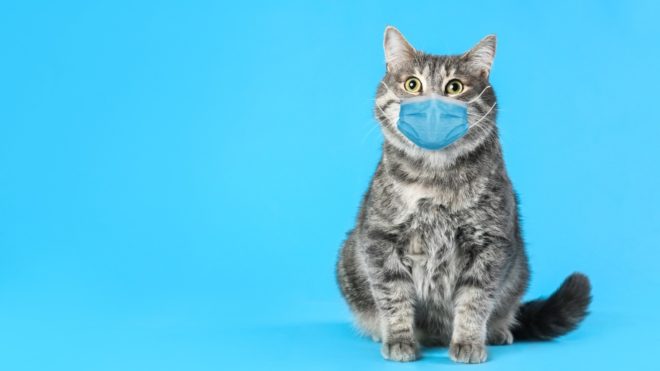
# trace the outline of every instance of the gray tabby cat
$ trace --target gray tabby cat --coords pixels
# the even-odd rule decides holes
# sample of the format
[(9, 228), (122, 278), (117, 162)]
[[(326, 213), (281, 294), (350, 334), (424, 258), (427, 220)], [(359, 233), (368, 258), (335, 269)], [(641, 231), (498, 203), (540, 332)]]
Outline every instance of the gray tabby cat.
[[(449, 356), (456, 362), (479, 363), (487, 359), (486, 344), (511, 344), (514, 339), (551, 339), (573, 330), (585, 318), (590, 300), (590, 284), (586, 276), (576, 273), (568, 277), (551, 297), (520, 304), (528, 284), (529, 269), (520, 229), (516, 198), (503, 161), (496, 123), (496, 98), (488, 79), (497, 41), (494, 36), (487, 36), (466, 54), (454, 56), (435, 56), (415, 50), (394, 27), (385, 30), (384, 45), (387, 71), (377, 90), (375, 113), (385, 137), (382, 157), (363, 200), (355, 228), (349, 234), (341, 250), (337, 270), (338, 282), (360, 329), (377, 341), (382, 341), (382, 356), (393, 361), (413, 361), (419, 357), (419, 345), (449, 345)], [(397, 128), (401, 99), (431, 94), (447, 96), (467, 103), (468, 131), (464, 136), (441, 150), (433, 151), (423, 149), (410, 142)]]

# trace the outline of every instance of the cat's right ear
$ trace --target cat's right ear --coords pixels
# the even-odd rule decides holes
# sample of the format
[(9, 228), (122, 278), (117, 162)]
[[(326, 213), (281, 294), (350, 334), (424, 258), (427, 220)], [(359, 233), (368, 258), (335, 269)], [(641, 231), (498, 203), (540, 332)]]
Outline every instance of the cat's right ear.
[(390, 72), (399, 64), (404, 63), (413, 59), (415, 54), (415, 50), (395, 27), (387, 26), (384, 35), (384, 48), (387, 71)]

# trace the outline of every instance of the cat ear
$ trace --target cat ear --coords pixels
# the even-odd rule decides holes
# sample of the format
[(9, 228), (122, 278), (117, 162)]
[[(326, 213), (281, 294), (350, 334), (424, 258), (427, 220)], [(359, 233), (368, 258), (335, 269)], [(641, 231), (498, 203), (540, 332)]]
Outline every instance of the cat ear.
[(386, 65), (388, 72), (391, 72), (395, 66), (404, 62), (412, 60), (415, 54), (415, 50), (395, 27), (389, 26), (385, 28), (384, 39), (384, 46)]
[(485, 37), (469, 51), (462, 56), (467, 60), (468, 65), (473, 69), (478, 71), (486, 78), (488, 77), (495, 54), (496, 48), (496, 35), (489, 35)]

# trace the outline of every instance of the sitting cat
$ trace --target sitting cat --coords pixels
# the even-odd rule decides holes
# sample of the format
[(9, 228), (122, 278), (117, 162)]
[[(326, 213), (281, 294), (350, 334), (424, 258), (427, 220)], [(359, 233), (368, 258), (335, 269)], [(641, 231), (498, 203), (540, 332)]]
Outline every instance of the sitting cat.
[(416, 51), (394, 27), (385, 30), (384, 45), (387, 71), (377, 90), (375, 112), (385, 138), (382, 157), (363, 200), (356, 224), (343, 245), (337, 267), (338, 282), (360, 329), (382, 343), (382, 353), (385, 358), (397, 361), (413, 361), (419, 357), (419, 345), (449, 345), (449, 356), (456, 362), (479, 363), (487, 359), (486, 344), (510, 344), (515, 339), (548, 339), (560, 336), (575, 328), (585, 317), (590, 300), (590, 285), (586, 276), (576, 273), (567, 278), (558, 290), (548, 298), (520, 304), (529, 281), (529, 268), (520, 229), (516, 198), (503, 161), (495, 120), (497, 112), (495, 93), (488, 80), (496, 46), (495, 36), (488, 36), (464, 55), (438, 56)]

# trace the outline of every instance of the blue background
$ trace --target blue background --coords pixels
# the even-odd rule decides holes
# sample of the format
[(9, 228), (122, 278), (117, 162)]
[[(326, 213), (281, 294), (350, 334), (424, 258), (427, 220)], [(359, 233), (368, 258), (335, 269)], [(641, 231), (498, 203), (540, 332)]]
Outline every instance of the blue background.
[(499, 96), (501, 137), (510, 174), (520, 195), (526, 241), (534, 273), (528, 297), (550, 294), (574, 269), (589, 274), (595, 287), (592, 314), (578, 331), (556, 341), (491, 348), (489, 362), (474, 368), (509, 370), (651, 369), (660, 345), (658, 260), (660, 123), (658, 118), (660, 9), (654, 2), (577, 1), (501, 2), (331, 2), (165, 2), (159, 1), (49, 2), (1, 2), (0, 8), (0, 370), (399, 370), (454, 368), (445, 349), (427, 350), (419, 363), (401, 364), (382, 361), (377, 344), (356, 335), (335, 284), (333, 269), (339, 245), (354, 222), (360, 198), (376, 165), (382, 140), (371, 113), (375, 88), (384, 71), (381, 36), (387, 23), (397, 26), (417, 48), (436, 53), (462, 53), (488, 33), (497, 33), (499, 44), (491, 79)]

